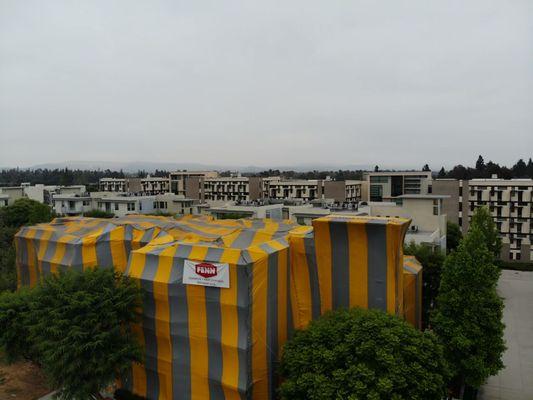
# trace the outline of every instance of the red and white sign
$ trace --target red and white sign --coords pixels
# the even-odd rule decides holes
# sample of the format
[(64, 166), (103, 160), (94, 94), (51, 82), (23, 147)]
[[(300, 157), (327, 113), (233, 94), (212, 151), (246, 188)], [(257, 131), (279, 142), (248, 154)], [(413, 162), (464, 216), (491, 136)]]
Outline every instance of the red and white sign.
[(189, 284), (213, 287), (228, 288), (230, 287), (229, 274), (229, 264), (223, 263), (214, 263), (189, 260), (184, 260), (183, 281), (182, 279), (183, 284)]

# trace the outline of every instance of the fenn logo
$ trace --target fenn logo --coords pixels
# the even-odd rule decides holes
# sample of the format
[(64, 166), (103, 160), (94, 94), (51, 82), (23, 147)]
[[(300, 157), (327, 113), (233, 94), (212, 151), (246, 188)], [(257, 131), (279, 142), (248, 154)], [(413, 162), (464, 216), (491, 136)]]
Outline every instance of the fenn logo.
[(213, 277), (217, 275), (217, 266), (214, 265), (210, 263), (200, 263), (195, 265), (195, 270), (196, 274), (201, 276), (204, 278), (209, 278)]

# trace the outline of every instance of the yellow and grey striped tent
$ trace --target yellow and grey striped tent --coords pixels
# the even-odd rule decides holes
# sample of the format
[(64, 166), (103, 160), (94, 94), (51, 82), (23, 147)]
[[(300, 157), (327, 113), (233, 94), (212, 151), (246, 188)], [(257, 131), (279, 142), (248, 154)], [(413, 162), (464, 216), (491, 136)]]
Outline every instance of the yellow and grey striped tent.
[(404, 256), (403, 271), (403, 285), (404, 307), (404, 311), (405, 319), (414, 326), (420, 329), (421, 327), (422, 299), (423, 280), (422, 279), (422, 266), (415, 256)]
[[(343, 216), (330, 216), (315, 220), (312, 227), (299, 226), (287, 221), (259, 220), (215, 220), (209, 217), (189, 216), (179, 219), (165, 217), (133, 215), (109, 220), (86, 218), (57, 218), (51, 223), (22, 228), (15, 237), (19, 285), (35, 285), (43, 275), (71, 268), (80, 270), (95, 266), (116, 268), (136, 280), (146, 293), (143, 302), (143, 318), (136, 331), (145, 348), (145, 364), (133, 366), (130, 374), (122, 379), (123, 384), (135, 393), (154, 400), (187, 399), (274, 399), (277, 385), (275, 371), (281, 348), (294, 328), (302, 328), (328, 310), (356, 306), (380, 309), (400, 316), (403, 312), (403, 240), (410, 220)], [(214, 267), (226, 270), (222, 286), (202, 285), (189, 279), (195, 267), (197, 274)]]
[(403, 242), (410, 220), (399, 218), (383, 218), (335, 215), (331, 215), (313, 220), (314, 232), (291, 234), (289, 238), (291, 255), (291, 296), (295, 328), (306, 327), (309, 321), (330, 310), (353, 307), (376, 308), (399, 316), (403, 315)]

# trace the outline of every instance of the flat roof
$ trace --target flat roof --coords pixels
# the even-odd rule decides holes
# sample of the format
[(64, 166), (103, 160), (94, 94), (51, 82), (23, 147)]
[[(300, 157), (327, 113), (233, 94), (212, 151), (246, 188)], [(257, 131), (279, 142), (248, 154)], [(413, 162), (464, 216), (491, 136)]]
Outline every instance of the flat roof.
[(431, 177), (432, 172), (430, 171), (379, 171), (377, 172), (365, 172), (364, 174), (369, 175), (367, 176), (374, 175), (383, 175), (387, 176), (392, 175), (430, 175)]

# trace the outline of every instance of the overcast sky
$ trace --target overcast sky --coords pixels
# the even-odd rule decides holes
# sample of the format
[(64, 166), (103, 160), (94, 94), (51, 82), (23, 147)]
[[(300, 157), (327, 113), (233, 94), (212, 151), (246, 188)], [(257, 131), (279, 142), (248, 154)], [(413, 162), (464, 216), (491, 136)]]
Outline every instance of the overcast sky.
[(399, 166), (473, 164), (478, 154), (504, 164), (533, 156), (533, 0), (382, 1), (195, 1), (54, 1), (0, 0), (0, 166), (24, 166), (69, 160), (195, 162), (211, 164), (272, 166), (306, 164), (373, 164)]

